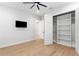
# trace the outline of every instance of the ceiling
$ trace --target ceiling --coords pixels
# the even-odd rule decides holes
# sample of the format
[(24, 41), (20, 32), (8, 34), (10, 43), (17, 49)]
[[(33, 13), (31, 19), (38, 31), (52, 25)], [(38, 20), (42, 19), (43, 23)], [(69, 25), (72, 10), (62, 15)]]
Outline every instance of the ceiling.
[(25, 10), (33, 14), (38, 16), (42, 16), (50, 10), (51, 10), (65, 6), (72, 3), (73, 2), (41, 2), (41, 4), (47, 5), (47, 8), (40, 6), (39, 5), (40, 9), (39, 13), (37, 13), (37, 9), (38, 10), (36, 6), (34, 8), (30, 9), (30, 7), (34, 4), (24, 4), (21, 2), (1, 2), (0, 5), (4, 5), (18, 8)]

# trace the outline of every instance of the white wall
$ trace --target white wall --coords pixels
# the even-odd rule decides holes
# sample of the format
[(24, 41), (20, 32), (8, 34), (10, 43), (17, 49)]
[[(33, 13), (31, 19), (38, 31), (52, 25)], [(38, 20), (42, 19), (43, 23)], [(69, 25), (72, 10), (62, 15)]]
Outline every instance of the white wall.
[[(36, 20), (38, 19), (34, 16), (28, 13), (27, 11), (21, 10), (17, 8), (10, 7), (6, 6), (1, 6), (0, 4), (0, 48), (3, 47), (4, 47), (15, 44), (29, 41), (34, 40), (35, 36), (36, 36), (35, 25), (35, 20)], [(18, 20), (27, 21), (27, 28), (16, 28), (15, 25), (15, 21)]]
[(76, 11), (76, 19), (75, 23), (76, 21), (75, 28), (76, 31), (75, 32), (76, 36), (75, 34), (76, 42), (76, 50), (78, 53), (79, 55), (79, 7)]
[(53, 42), (53, 20), (51, 15), (45, 15), (44, 18), (45, 25), (43, 26), (45, 26), (45, 30), (44, 39), (44, 44), (46, 45), (54, 43)]

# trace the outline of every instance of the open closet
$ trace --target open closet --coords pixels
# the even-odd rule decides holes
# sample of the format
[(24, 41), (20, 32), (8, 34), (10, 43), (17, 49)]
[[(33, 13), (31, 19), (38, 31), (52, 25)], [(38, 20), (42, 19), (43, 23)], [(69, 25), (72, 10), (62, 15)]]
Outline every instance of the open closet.
[(75, 11), (71, 11), (71, 12), (64, 13), (57, 15), (53, 16), (53, 37), (54, 43), (59, 44), (66, 45), (64, 46), (74, 47), (75, 43)]

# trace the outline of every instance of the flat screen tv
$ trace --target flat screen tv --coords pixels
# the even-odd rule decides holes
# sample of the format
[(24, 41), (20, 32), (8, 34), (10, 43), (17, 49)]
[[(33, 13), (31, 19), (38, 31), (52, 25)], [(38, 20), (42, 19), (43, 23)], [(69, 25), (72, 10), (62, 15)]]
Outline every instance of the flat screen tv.
[(16, 27), (19, 28), (27, 28), (27, 22), (21, 21), (16, 21)]

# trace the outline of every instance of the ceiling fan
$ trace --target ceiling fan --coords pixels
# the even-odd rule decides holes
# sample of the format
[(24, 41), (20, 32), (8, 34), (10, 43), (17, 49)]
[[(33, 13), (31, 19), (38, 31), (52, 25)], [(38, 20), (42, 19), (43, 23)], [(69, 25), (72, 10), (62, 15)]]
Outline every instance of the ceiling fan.
[(30, 8), (32, 9), (35, 5), (39, 11), (40, 9), (39, 5), (40, 6), (47, 7), (46, 5), (42, 4), (39, 2), (23, 2), (23, 4), (33, 4)]

